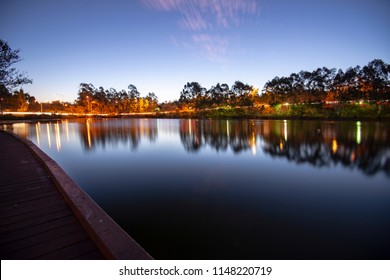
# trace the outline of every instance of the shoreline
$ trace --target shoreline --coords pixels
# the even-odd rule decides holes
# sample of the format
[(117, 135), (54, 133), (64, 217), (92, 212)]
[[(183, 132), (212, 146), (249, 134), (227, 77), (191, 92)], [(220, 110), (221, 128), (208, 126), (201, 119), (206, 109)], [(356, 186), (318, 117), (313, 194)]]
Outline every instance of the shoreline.
[(218, 117), (211, 117), (201, 116), (194, 114), (183, 114), (161, 115), (135, 115), (137, 114), (129, 116), (122, 116), (118, 115), (114, 116), (107, 116), (103, 117), (95, 115), (87, 116), (69, 116), (69, 117), (37, 119), (38, 118), (21, 118), (9, 119), (5, 120), (0, 117), (0, 125), (6, 125), (18, 123), (24, 123), (47, 122), (66, 120), (79, 119), (137, 119), (141, 118), (148, 119), (188, 119), (211, 120), (242, 120), (246, 119), (263, 120), (284, 120), (307, 121), (364, 121), (385, 122), (389, 122), (390, 118), (378, 118), (356, 117), (330, 118), (319, 117), (293, 116), (283, 116), (285, 115), (273, 116), (268, 115), (266, 116), (258, 116), (252, 115), (240, 116)]
[(49, 121), (56, 121), (64, 119), (75, 119), (92, 118), (96, 119), (107, 118), (150, 118), (171, 119), (175, 118), (180, 119), (254, 119), (275, 120), (279, 119), (296, 120), (320, 120), (343, 121), (356, 121), (360, 120), (367, 121), (390, 121), (390, 105), (384, 105), (380, 106), (376, 105), (344, 105), (340, 107), (323, 107), (319, 105), (279, 105), (266, 107), (228, 107), (212, 108), (193, 110), (183, 110), (135, 113), (110, 114), (90, 114), (68, 113), (59, 113), (41, 114), (33, 112), (19, 113), (15, 114), (4, 112), (0, 116), (0, 124), (8, 124), (22, 122)]

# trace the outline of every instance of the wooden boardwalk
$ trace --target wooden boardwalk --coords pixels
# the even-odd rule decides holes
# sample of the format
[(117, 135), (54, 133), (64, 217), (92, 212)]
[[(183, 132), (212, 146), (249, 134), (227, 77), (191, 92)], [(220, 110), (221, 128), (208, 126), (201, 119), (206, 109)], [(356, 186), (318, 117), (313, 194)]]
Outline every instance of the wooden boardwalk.
[[(75, 213), (75, 206), (69, 205), (69, 198), (64, 197), (58, 188), (58, 182), (45, 166), (27, 145), (13, 136), (0, 131), (0, 256), (1, 260), (10, 259), (103, 259), (107, 258), (136, 259), (150, 259), (151, 257), (120, 229), (109, 217), (105, 217), (100, 208), (96, 210), (93, 202), (82, 203), (81, 207), (94, 209), (82, 209), (79, 214)], [(88, 211), (87, 217), (96, 215), (99, 223), (94, 229), (94, 221), (82, 222), (83, 211)], [(85, 199), (84, 193), (72, 190), (77, 195)], [(99, 227), (106, 224), (105, 228), (99, 231)], [(111, 249), (116, 246), (121, 249)], [(122, 234), (124, 236), (120, 244)], [(108, 245), (103, 243), (114, 243)]]

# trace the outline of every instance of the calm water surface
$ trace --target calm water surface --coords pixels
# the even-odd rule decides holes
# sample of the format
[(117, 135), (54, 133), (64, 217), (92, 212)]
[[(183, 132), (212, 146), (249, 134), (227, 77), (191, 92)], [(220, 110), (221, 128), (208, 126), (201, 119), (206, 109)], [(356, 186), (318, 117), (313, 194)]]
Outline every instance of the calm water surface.
[(292, 121), (280, 120), (176, 120), (154, 119), (88, 119), (84, 120), (45, 123), (13, 124), (4, 127), (28, 138), (58, 162), (69, 175), (111, 216), (156, 259), (390, 259), (390, 124), (371, 122)]

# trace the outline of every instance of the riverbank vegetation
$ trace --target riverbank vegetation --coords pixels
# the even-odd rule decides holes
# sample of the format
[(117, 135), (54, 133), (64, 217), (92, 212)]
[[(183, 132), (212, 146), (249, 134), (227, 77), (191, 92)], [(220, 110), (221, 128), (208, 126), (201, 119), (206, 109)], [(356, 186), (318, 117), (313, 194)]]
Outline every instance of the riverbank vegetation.
[(351, 67), (346, 70), (322, 67), (312, 71), (301, 71), (285, 77), (275, 77), (266, 83), (261, 91), (251, 85), (238, 81), (230, 86), (225, 83), (219, 83), (207, 89), (198, 82), (189, 82), (185, 84), (176, 101), (159, 103), (157, 95), (151, 91), (142, 97), (135, 85), (130, 84), (126, 90), (106, 89), (102, 87), (96, 87), (90, 83), (80, 83), (76, 101), (72, 102), (53, 101), (49, 102), (38, 102), (35, 97), (25, 92), (20, 86), (33, 82), (25, 74), (17, 71), (12, 65), (20, 61), (19, 50), (13, 51), (5, 41), (1, 40), (0, 111), (2, 115), (8, 112), (29, 112), (58, 114), (115, 115), (136, 115), (166, 117), (230, 118), (258, 117), (269, 118), (285, 117), (290, 118), (327, 118), (340, 119), (349, 118), (390, 119), (390, 65), (379, 59), (375, 59), (364, 66)]

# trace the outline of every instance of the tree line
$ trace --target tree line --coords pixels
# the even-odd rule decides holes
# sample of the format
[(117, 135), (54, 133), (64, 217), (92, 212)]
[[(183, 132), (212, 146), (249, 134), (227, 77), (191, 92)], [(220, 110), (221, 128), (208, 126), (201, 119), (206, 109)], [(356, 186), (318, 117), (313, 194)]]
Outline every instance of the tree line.
[(335, 68), (329, 69), (325, 67), (319, 68), (311, 72), (305, 71), (290, 74), (288, 77), (276, 77), (266, 83), (263, 90), (263, 101), (269, 104), (284, 103), (321, 103), (342, 102), (362, 100), (373, 102), (389, 100), (390, 96), (390, 65), (379, 59), (375, 59), (363, 67), (358, 66), (348, 68), (345, 72), (341, 69), (337, 70)]
[(290, 104), (320, 104), (339, 103), (362, 100), (373, 103), (390, 100), (390, 65), (379, 59), (375, 59), (364, 66), (351, 67), (346, 70), (322, 67), (311, 72), (302, 70), (298, 73), (293, 73), (286, 77), (276, 77), (266, 83), (259, 95), (259, 89), (237, 80), (231, 87), (225, 83), (218, 83), (208, 89), (204, 87), (198, 82), (188, 82), (184, 86), (177, 101), (160, 103), (157, 96), (153, 91), (142, 97), (136, 86), (130, 84), (126, 90), (117, 90), (113, 88), (94, 87), (91, 83), (80, 83), (77, 98), (73, 103), (57, 101), (40, 103), (20, 87), (25, 84), (32, 83), (32, 79), (15, 69), (14, 64), (22, 60), (18, 50), (12, 50), (6, 41), (0, 39), (0, 111), (40, 111), (100, 114), (118, 114), (181, 110), (198, 110), (223, 107), (256, 107), (265, 105)]
[(119, 113), (117, 114), (130, 113), (130, 112), (135, 113), (151, 112), (159, 110), (158, 98), (154, 92), (150, 92), (143, 98), (135, 85), (130, 84), (127, 91), (123, 89), (119, 91), (113, 88), (107, 89), (106, 90), (102, 87), (95, 88), (92, 84), (85, 83), (81, 83), (79, 87), (78, 97), (74, 104), (75, 104), (76, 110), (94, 114), (99, 113), (106, 114)]
[(255, 100), (258, 95), (258, 90), (251, 85), (245, 84), (241, 81), (237, 81), (230, 87), (225, 83), (218, 83), (209, 89), (204, 88), (197, 82), (193, 82), (185, 84), (178, 101), (179, 105), (183, 108), (203, 109), (208, 108), (228, 106), (253, 106)]
[(271, 80), (266, 82), (260, 95), (259, 90), (250, 85), (237, 81), (230, 87), (226, 84), (218, 84), (208, 89), (204, 88), (197, 82), (187, 83), (181, 92), (177, 105), (181, 108), (189, 108), (200, 109), (229, 106), (233, 107), (238, 106), (250, 106), (286, 104), (318, 104), (341, 103), (355, 101), (362, 101), (374, 103), (380, 101), (389, 101), (390, 97), (390, 65), (379, 59), (375, 59), (362, 67), (358, 66), (348, 68), (345, 72), (341, 69), (337, 70), (335, 68), (329, 69), (326, 67), (319, 68), (311, 72), (302, 70), (298, 73), (293, 73), (286, 77), (276, 77)]

